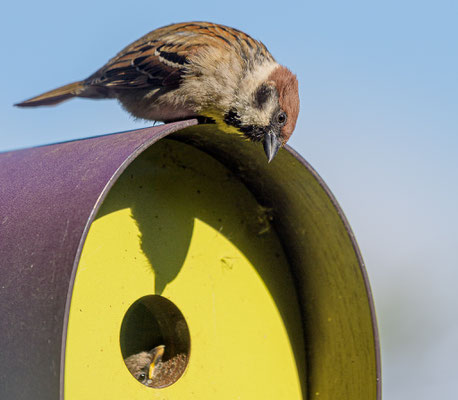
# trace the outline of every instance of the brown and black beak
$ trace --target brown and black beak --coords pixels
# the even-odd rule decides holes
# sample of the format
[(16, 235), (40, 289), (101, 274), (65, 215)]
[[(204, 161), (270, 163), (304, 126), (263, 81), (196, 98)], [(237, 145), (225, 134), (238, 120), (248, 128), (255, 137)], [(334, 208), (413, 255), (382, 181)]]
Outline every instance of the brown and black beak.
[(265, 134), (263, 142), (264, 150), (266, 154), (269, 163), (270, 163), (277, 153), (282, 144), (282, 142), (278, 135), (273, 131), (270, 130)]

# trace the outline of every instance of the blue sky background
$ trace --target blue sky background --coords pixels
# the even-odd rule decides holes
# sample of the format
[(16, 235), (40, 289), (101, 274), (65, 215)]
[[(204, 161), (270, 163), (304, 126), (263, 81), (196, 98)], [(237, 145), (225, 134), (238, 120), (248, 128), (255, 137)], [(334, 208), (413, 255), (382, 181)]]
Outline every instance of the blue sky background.
[(208, 20), (236, 27), (263, 41), (277, 59), (295, 72), (300, 82), (301, 112), (296, 131), (290, 142), (322, 175), (341, 204), (354, 230), (366, 262), (375, 298), (382, 340), (384, 397), (389, 400), (452, 398), (456, 390), (458, 347), (458, 211), (458, 2), (454, 1), (318, 1), (239, 1), (223, 2), (195, 1), (153, 2), (81, 1), (73, 2), (43, 0), (38, 2), (9, 2), (1, 6), (0, 27), (1, 62), (0, 121), (0, 151), (137, 128), (149, 125), (132, 119), (113, 101), (74, 100), (55, 108), (15, 109), (12, 104), (64, 84), (87, 77), (123, 47), (154, 28), (174, 22)]

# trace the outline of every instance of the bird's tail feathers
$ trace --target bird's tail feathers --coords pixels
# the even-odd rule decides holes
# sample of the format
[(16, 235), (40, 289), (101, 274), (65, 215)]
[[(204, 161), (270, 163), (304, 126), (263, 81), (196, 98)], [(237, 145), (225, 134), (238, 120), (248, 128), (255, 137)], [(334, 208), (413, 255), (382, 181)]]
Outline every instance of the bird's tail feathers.
[(48, 106), (55, 105), (69, 99), (77, 96), (81, 94), (85, 89), (84, 81), (78, 81), (65, 85), (53, 90), (44, 93), (40, 95), (16, 104), (15, 106), (21, 107), (25, 107)]

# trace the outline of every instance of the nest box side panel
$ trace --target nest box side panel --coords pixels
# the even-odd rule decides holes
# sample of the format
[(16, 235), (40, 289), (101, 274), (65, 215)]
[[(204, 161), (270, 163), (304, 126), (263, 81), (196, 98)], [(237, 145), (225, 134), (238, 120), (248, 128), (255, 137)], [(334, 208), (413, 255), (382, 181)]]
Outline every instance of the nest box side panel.
[[(66, 363), (65, 400), (78, 400), (83, 398), (190, 399), (272, 398), (297, 400), (305, 398), (305, 352), (299, 304), (289, 266), (278, 236), (271, 226), (267, 210), (260, 206), (238, 177), (212, 157), (190, 146), (173, 140), (163, 139), (144, 152), (128, 167), (110, 191), (88, 233), (76, 275), (69, 320)], [(160, 295), (173, 302), (183, 314), (189, 328), (191, 343), (189, 361), (185, 374), (169, 387), (158, 389), (146, 387), (133, 378), (123, 363), (121, 325), (128, 308), (138, 299), (151, 294)], [(154, 330), (146, 324), (137, 328), (142, 331)], [(160, 343), (144, 343), (146, 350)], [(167, 351), (169, 338), (163, 337)]]

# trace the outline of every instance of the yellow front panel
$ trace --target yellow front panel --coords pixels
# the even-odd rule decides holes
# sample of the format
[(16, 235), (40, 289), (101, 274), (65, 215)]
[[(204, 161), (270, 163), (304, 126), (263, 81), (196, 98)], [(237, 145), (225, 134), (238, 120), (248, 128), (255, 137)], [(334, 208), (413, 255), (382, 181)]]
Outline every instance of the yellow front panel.
[[(168, 400), (302, 399), (305, 392), (305, 357), (302, 328), (295, 290), (287, 262), (278, 238), (269, 223), (269, 211), (259, 206), (251, 194), (236, 177), (212, 158), (189, 146), (169, 140), (161, 140), (132, 164), (121, 177), (110, 192), (90, 229), (83, 251), (76, 277), (71, 305), (67, 340), (65, 372), (65, 400), (161, 399)], [(124, 364), (120, 348), (120, 327), (127, 309), (138, 299), (149, 294), (158, 294), (172, 301), (182, 312), (187, 322), (191, 338), (191, 353), (187, 370), (177, 382), (167, 388), (155, 389), (144, 386), (134, 379)]]

